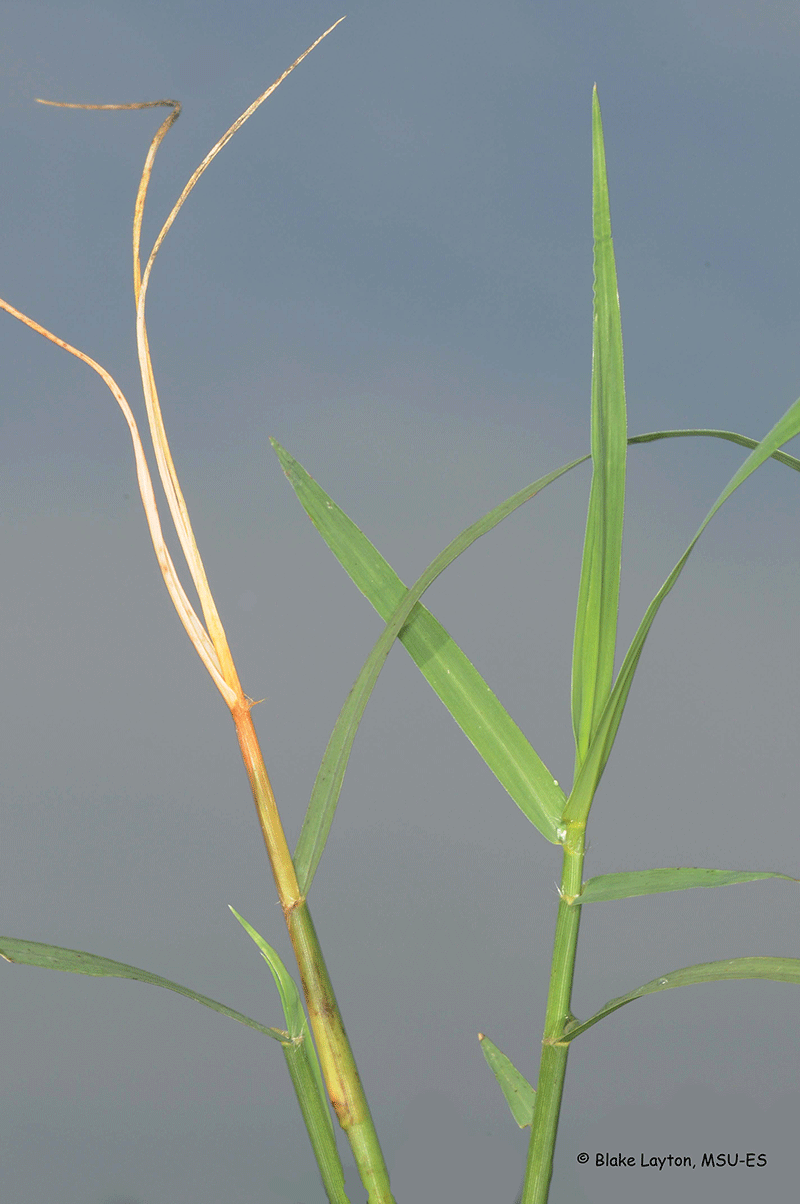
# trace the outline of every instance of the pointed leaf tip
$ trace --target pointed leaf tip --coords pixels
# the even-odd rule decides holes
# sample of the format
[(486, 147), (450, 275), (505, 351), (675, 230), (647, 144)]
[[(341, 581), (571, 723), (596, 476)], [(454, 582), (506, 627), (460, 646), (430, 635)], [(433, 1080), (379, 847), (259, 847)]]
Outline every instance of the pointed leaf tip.
[(479, 1033), (480, 1046), (488, 1065), (494, 1074), (502, 1090), (513, 1117), (519, 1128), (524, 1128), (532, 1124), (535, 1096), (535, 1090), (513, 1064), (485, 1034)]

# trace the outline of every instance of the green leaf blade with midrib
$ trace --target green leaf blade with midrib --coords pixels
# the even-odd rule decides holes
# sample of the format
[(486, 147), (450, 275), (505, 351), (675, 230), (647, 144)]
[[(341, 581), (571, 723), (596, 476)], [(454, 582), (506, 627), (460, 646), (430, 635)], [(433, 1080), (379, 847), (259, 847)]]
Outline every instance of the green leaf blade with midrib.
[(525, 1128), (532, 1124), (536, 1092), (530, 1083), (517, 1069), (506, 1055), (481, 1032), (479, 1038), (481, 1049), (487, 1062), (503, 1092), (513, 1117), (520, 1128)]
[(594, 281), (591, 405), (591, 440), (593, 468), (575, 626), (572, 669), (572, 718), (576, 749), (576, 776), (584, 760), (612, 688), (618, 614), (625, 494), (627, 431), (622, 334), (601, 116), (596, 86), (592, 102)]
[[(525, 736), (460, 648), (421, 602), (416, 602), (397, 636), (469, 740), (523, 812), (551, 843), (559, 843), (555, 828), (567, 798)], [(272, 438), (282, 466), (306, 512), (349, 576), (387, 623), (409, 598), (408, 589), (376, 548), (295, 459)], [(320, 820), (323, 815), (329, 829), (335, 804), (358, 718), (355, 693), (342, 708), (342, 719), (350, 726), (350, 738), (344, 743), (345, 730), (330, 738), (295, 854), (295, 864), (302, 890), (307, 888), (324, 844)], [(574, 461), (514, 495), (459, 535), (422, 575), (417, 584), (420, 594), (459, 553), (547, 484), (581, 461)], [(371, 669), (380, 668), (391, 644), (379, 648), (380, 638), (372, 653), (374, 664), (361, 670), (367, 681)]]
[(572, 1023), (563, 1034), (561, 1041), (570, 1042), (604, 1018), (628, 1003), (649, 994), (678, 987), (724, 981), (750, 979), (784, 982), (800, 985), (800, 959), (784, 957), (752, 956), (698, 964), (673, 971), (649, 982), (623, 996), (611, 1000), (587, 1021)]
[(0, 957), (11, 963), (23, 964), (92, 976), (125, 978), (159, 986), (180, 994), (267, 1035), (285, 1044), (291, 1039), (288, 1032), (265, 1026), (222, 1004), (162, 977), (126, 964), (85, 952), (17, 938), (0, 937)]
[(584, 883), (581, 893), (574, 901), (575, 906), (593, 902), (613, 901), (623, 899), (696, 888), (716, 887), (775, 878), (796, 882), (800, 881), (788, 875), (776, 872), (723, 870), (692, 867), (663, 867), (640, 871), (630, 871), (606, 874), (591, 878)]

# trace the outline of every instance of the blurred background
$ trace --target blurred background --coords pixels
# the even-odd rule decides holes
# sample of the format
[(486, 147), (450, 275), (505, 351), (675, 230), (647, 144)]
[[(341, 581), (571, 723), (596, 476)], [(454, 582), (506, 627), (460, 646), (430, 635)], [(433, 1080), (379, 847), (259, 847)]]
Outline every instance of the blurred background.
[[(203, 558), (247, 693), (264, 701), (253, 713), (292, 849), (336, 714), (382, 627), (304, 515), (267, 440), (275, 435), (368, 535), (408, 585), (456, 533), (523, 485), (588, 450), (591, 353), (591, 85), (599, 85), (625, 337), (629, 433), (702, 426), (762, 437), (800, 393), (798, 242), (800, 23), (796, 6), (772, 0), (586, 3), (327, 2), (0, 2), (1, 296), (104, 364), (130, 399), (149, 449), (136, 359), (130, 240), (134, 198), (145, 154), (164, 111), (99, 114), (40, 107), (33, 98), (103, 103), (178, 97), (184, 112), (158, 152), (144, 227), (146, 252), (190, 173), (236, 117), (344, 10), (347, 16), (218, 156), (185, 205), (157, 260), (148, 297), (150, 341), (167, 430)], [(102, 954), (175, 980), (271, 1025), (284, 1023), (273, 978), (226, 905), (232, 904), (294, 965), (228, 712), (175, 616), (151, 551), (124, 418), (97, 375), (3, 313), (0, 318), (2, 368), (2, 832), (2, 932)], [(330, 838), (311, 893), (312, 911), (401, 1204), (511, 1204), (522, 1182), (529, 1130), (518, 1130), (477, 1043), (482, 1030), (535, 1082), (561, 861), (490, 774), (398, 643), (388, 659), (358, 734)], [(325, 1197), (278, 1044), (183, 998), (130, 981), (98, 980), (3, 964), (0, 1153), (7, 1204), (319, 1204)], [(651, 631), (591, 817), (586, 874), (676, 864), (800, 872), (797, 772), (798, 476), (771, 462), (745, 484), (711, 523)], [(568, 1069), (551, 1204), (778, 1199), (795, 1177), (800, 992), (786, 985), (743, 981), (662, 993), (623, 1008), (575, 1042)], [(568, 790), (573, 766), (569, 695), (573, 626), (591, 468), (585, 464), (538, 496), (452, 565), (425, 597)], [(573, 1009), (585, 1018), (609, 999), (684, 964), (757, 953), (799, 956), (796, 886), (780, 881), (596, 905), (583, 916)], [(673, 440), (630, 449), (618, 664), (652, 598), (747, 452), (716, 440)], [(597, 1169), (595, 1154), (763, 1153), (764, 1169)], [(352, 1204), (365, 1201), (346, 1141), (340, 1140)]]

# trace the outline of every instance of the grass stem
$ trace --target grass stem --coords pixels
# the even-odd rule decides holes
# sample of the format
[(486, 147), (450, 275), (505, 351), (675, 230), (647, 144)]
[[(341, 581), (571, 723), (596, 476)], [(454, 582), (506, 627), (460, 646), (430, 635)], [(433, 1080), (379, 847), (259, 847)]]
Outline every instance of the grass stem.
[(568, 825), (563, 843), (564, 848), (561, 883), (539, 1074), (521, 1204), (547, 1204), (567, 1061), (569, 1044), (561, 1041), (565, 1025), (572, 1019), (571, 998), (581, 907), (572, 902), (581, 892), (585, 840), (585, 822)]
[(250, 702), (245, 698), (231, 709), (262, 832), (298, 966), (312, 1030), (329, 1098), (352, 1149), (361, 1180), (368, 1193), (369, 1204), (395, 1204), (382, 1151), (305, 896), (301, 892), (252, 719)]

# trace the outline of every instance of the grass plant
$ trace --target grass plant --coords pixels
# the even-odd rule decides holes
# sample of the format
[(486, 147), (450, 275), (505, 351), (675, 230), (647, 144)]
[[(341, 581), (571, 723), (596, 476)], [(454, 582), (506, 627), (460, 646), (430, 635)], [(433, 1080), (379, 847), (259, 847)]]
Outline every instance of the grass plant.
[[(596, 87), (592, 97), (594, 284), (590, 451), (518, 491), (456, 537), (409, 588), (354, 523), (276, 439), (271, 444), (295, 494), (324, 541), (385, 624), (342, 707), (321, 763), (296, 849), (290, 853), (251, 715), (254, 702), (244, 691), (205, 574), (167, 441), (149, 351), (145, 302), (156, 255), (187, 196), (225, 143), (335, 24), (260, 96), (218, 141), (186, 184), (141, 270), (140, 237), (149, 183), (158, 146), (181, 112), (177, 101), (98, 105), (40, 102), (87, 109), (170, 108), (147, 154), (134, 209), (133, 257), (137, 344), (144, 399), (160, 480), (201, 606), (202, 619), (188, 600), (164, 540), (149, 468), (133, 411), (106, 369), (4, 301), (2, 309), (93, 368), (102, 377), (122, 410), (131, 434), (139, 487), (156, 557), (173, 604), (192, 643), (230, 711), (299, 973), (300, 989), (272, 946), (232, 907), (233, 915), (256, 943), (274, 978), (284, 1013), (284, 1027), (270, 1027), (169, 980), (100, 956), (18, 938), (0, 937), (0, 955), (7, 961), (89, 975), (131, 978), (179, 992), (276, 1040), (282, 1049), (328, 1198), (334, 1204), (346, 1204), (344, 1176), (336, 1146), (331, 1107), (351, 1147), (370, 1204), (393, 1204), (394, 1199), (381, 1147), (309, 909), (308, 896), (328, 837), (358, 726), (388, 652), (398, 640), (522, 813), (561, 854), (562, 868), (538, 1078), (535, 1089), (486, 1035), (479, 1034), (480, 1049), (503, 1092), (516, 1125), (532, 1128), (521, 1204), (545, 1204), (548, 1198), (565, 1073), (572, 1042), (612, 1012), (649, 993), (729, 979), (759, 978), (800, 984), (800, 959), (746, 956), (674, 969), (610, 1001), (584, 1021), (571, 1011), (572, 986), (581, 913), (587, 905), (662, 892), (740, 884), (771, 877), (798, 880), (780, 872), (689, 867), (661, 867), (583, 878), (587, 819), (622, 718), (636, 669), (652, 624), (708, 523), (733, 492), (769, 457), (798, 472), (800, 460), (778, 450), (800, 431), (800, 400), (796, 401), (760, 440), (720, 429), (671, 430), (628, 436), (621, 327), (601, 117)], [(564, 789), (469, 660), (421, 600), (428, 587), (471, 544), (557, 479), (591, 459), (592, 473), (574, 636), (571, 703), (575, 753), (572, 787)], [(669, 438), (719, 438), (750, 449), (648, 608), (614, 679), (628, 446)]]

